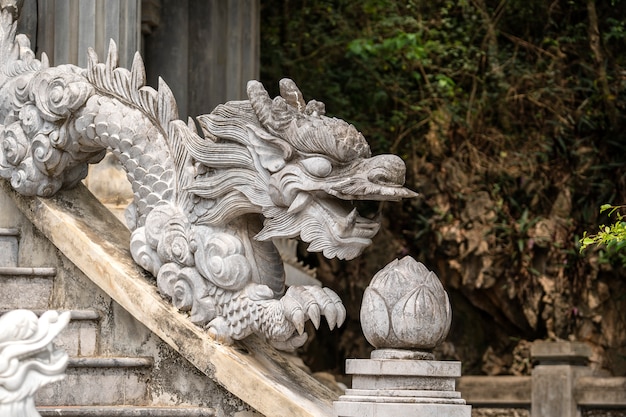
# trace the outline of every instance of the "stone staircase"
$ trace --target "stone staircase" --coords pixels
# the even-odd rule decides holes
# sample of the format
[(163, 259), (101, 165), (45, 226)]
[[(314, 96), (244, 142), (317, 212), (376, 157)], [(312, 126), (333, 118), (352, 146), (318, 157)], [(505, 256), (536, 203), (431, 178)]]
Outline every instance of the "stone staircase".
[[(90, 308), (86, 309), (71, 309), (71, 321), (55, 341), (56, 345), (63, 348), (70, 356), (65, 380), (45, 386), (37, 392), (36, 403), (42, 417), (197, 417), (217, 416), (216, 411), (213, 407), (196, 407), (188, 405), (156, 405), (152, 399), (151, 372), (156, 358), (149, 356), (130, 356), (114, 352), (101, 352), (101, 320), (112, 312)], [(39, 315), (50, 309), (58, 309), (52, 304), (54, 285), (58, 270), (54, 267), (40, 267), (18, 266), (20, 230), (11, 228), (0, 229), (0, 301), (0, 315), (13, 309), (29, 309)]]

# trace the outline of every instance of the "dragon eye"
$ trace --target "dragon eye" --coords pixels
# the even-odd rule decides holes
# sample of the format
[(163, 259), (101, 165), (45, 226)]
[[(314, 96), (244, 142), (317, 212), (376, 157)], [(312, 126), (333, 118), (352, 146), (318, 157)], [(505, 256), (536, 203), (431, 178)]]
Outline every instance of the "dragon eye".
[(332, 170), (332, 166), (331, 162), (324, 158), (320, 157), (313, 157), (302, 160), (301, 163), (302, 165), (308, 173), (317, 177), (325, 177), (329, 175)]

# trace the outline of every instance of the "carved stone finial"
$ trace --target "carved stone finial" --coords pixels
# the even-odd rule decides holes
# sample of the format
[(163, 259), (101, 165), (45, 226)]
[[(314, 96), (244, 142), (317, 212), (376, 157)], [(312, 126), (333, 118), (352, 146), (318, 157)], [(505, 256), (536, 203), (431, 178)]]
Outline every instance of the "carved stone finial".
[(435, 273), (429, 270), (422, 264), (407, 256), (400, 260), (394, 260), (376, 274), (364, 294), (361, 311), (361, 325), (366, 338), (375, 347), (382, 350), (373, 352), (372, 357), (399, 358), (433, 358), (429, 352), (444, 341), (449, 331), (451, 323), (451, 309), (447, 294)]
[(68, 362), (68, 356), (66, 352), (54, 348), (52, 341), (68, 323), (70, 318), (70, 312), (59, 313), (55, 311), (47, 311), (39, 318), (32, 312), (28, 310), (13, 310), (0, 317), (0, 416), (41, 417), (35, 408), (34, 397), (37, 390), (45, 385), (62, 379)]
[(454, 361), (436, 361), (431, 351), (446, 338), (451, 324), (451, 309), (447, 294), (437, 276), (411, 257), (406, 257), (400, 260), (394, 260), (376, 274), (364, 294), (361, 312), (361, 320), (363, 331), (369, 342), (377, 348), (372, 354), (370, 359), (347, 359), (345, 372), (353, 375), (352, 387), (334, 403), (334, 409), (338, 417), (351, 417), (372, 416), (379, 417), (412, 416), (442, 416), (471, 417), (471, 408), (455, 389), (455, 380), (461, 376), (461, 363)]

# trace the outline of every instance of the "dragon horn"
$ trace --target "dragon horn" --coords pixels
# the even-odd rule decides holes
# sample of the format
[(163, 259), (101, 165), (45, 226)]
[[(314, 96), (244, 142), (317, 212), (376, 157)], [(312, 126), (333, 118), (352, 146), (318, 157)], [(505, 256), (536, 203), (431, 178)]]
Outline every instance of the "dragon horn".
[(282, 97), (278, 96), (274, 100), (270, 99), (269, 95), (260, 82), (252, 80), (247, 83), (247, 93), (252, 107), (261, 125), (278, 137), (284, 138), (284, 133), (290, 124), (294, 119), (298, 118), (299, 114), (296, 109), (289, 105), (287, 101)]
[(284, 78), (279, 81), (280, 94), (285, 100), (288, 104), (298, 110), (298, 112), (303, 113), (306, 107), (305, 101), (301, 92), (292, 79)]

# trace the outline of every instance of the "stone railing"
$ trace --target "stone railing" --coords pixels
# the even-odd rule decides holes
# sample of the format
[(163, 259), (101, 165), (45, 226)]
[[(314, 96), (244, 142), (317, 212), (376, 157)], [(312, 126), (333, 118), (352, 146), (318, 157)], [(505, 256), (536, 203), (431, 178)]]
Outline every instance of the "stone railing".
[(593, 371), (588, 365), (591, 350), (587, 344), (575, 342), (535, 342), (531, 350), (532, 359), (535, 364), (531, 376), (466, 376), (458, 379), (458, 387), (466, 401), (473, 406), (473, 416), (497, 415), (501, 416), (522, 417), (529, 416), (533, 417), (626, 416), (626, 378), (602, 376)]

